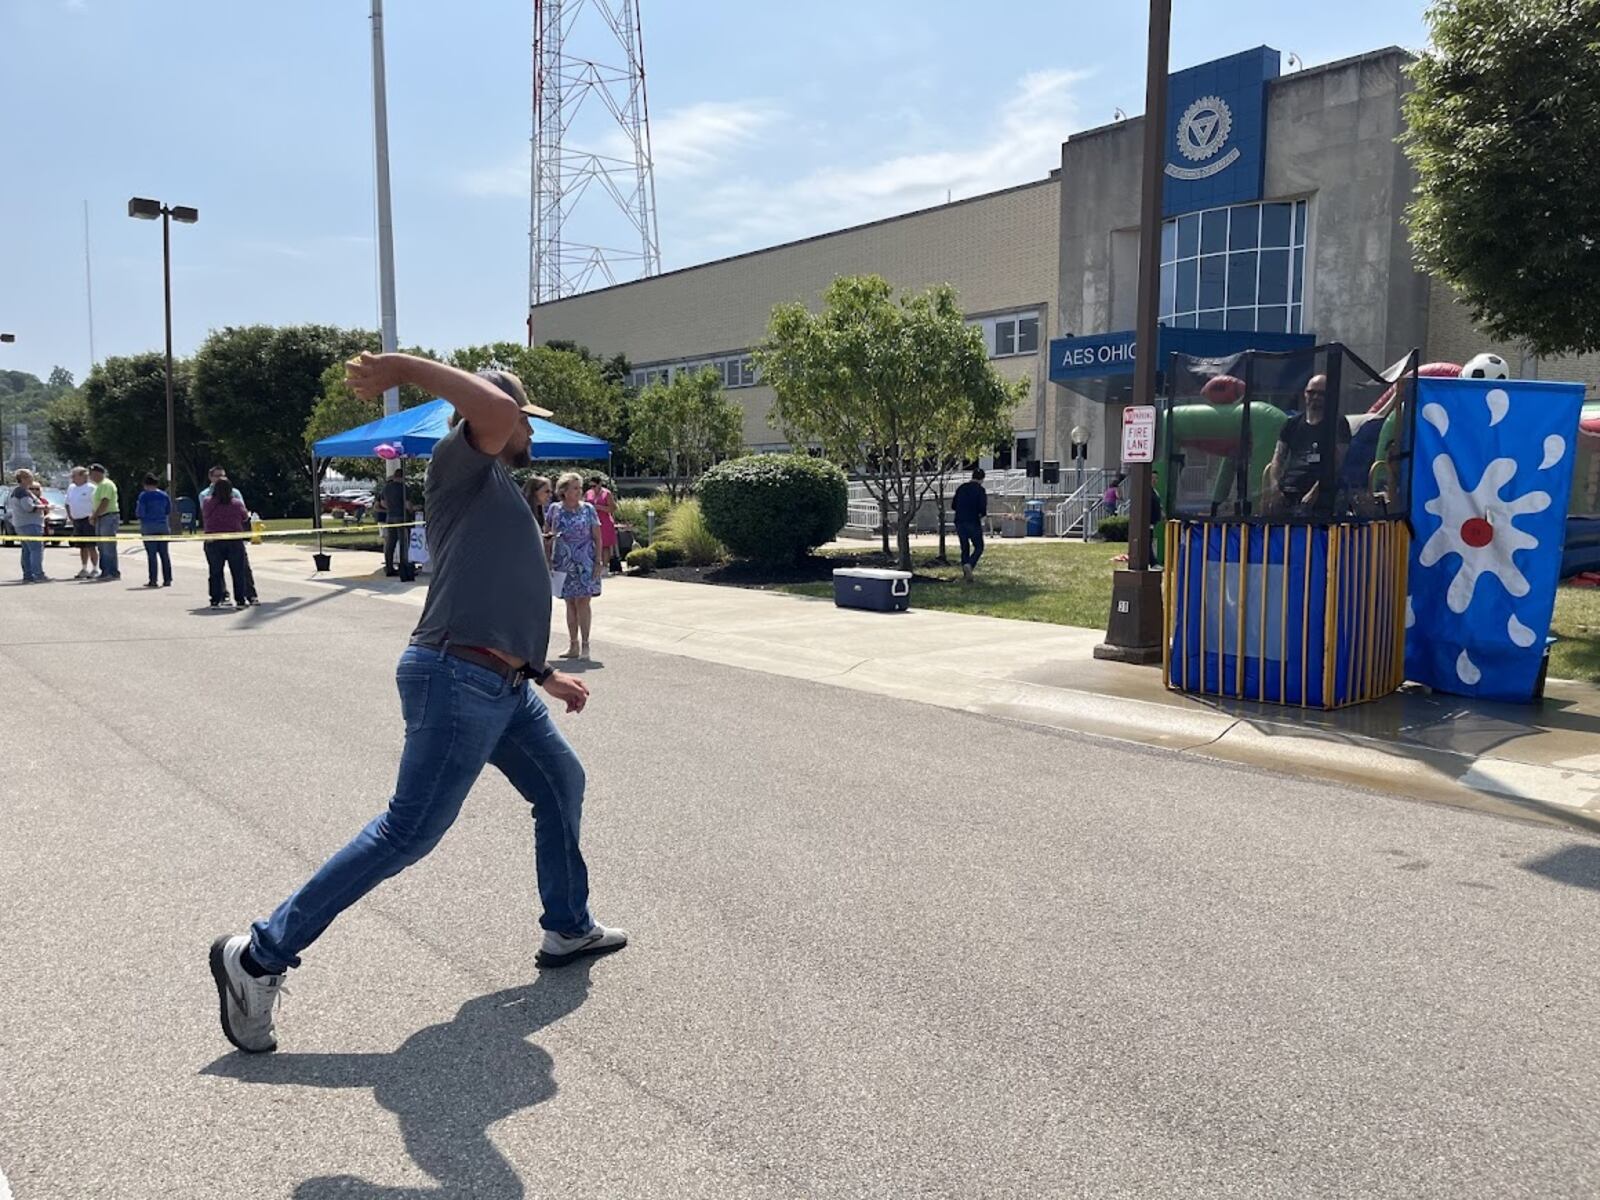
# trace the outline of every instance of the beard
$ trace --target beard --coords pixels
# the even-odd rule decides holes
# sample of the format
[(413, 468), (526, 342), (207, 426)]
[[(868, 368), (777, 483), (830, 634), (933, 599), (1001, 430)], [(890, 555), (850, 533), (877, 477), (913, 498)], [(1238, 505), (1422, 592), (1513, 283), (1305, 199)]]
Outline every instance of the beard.
[(508, 447), (499, 456), (501, 462), (509, 468), (514, 469), (523, 469), (531, 467), (534, 461), (531, 452), (531, 443), (525, 443), (514, 451)]

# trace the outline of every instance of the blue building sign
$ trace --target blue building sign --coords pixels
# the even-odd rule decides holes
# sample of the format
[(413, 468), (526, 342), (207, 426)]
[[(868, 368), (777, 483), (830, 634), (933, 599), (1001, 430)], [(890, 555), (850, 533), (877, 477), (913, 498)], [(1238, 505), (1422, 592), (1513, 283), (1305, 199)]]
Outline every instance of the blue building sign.
[[(1136, 354), (1135, 331), (1129, 330), (1110, 333), (1052, 339), (1049, 344), (1048, 376), (1051, 383), (1063, 384), (1087, 398), (1102, 403), (1125, 403), (1130, 393)], [(1298, 334), (1163, 327), (1158, 327), (1158, 370), (1164, 370), (1168, 356), (1175, 352), (1199, 358), (1225, 358), (1248, 349), (1278, 352), (1308, 349), (1317, 343), (1313, 334)]]
[(1263, 46), (1175, 73), (1169, 77), (1165, 178), (1163, 182), (1164, 217), (1263, 198), (1266, 124), (1266, 83), (1280, 74), (1279, 51)]

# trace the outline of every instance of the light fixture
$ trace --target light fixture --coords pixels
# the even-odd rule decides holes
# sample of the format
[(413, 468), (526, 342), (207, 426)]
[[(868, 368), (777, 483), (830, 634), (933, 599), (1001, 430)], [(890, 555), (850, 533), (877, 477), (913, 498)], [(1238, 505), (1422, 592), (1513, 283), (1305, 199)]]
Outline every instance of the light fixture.
[(159, 218), (162, 214), (162, 204), (158, 201), (141, 198), (131, 198), (128, 203), (128, 215), (134, 218), (152, 220)]

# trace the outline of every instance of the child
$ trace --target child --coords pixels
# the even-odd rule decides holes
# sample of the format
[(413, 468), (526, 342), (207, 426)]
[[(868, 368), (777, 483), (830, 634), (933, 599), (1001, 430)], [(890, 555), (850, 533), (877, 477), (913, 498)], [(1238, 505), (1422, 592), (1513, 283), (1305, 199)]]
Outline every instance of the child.
[[(145, 474), (141, 491), (136, 500), (135, 511), (143, 537), (148, 569), (148, 581), (145, 587), (172, 586), (172, 572), (169, 545), (165, 538), (170, 532), (171, 499), (153, 474)], [(157, 578), (158, 560), (162, 569), (163, 582), (158, 585)], [(154, 536), (164, 540), (150, 540)]]

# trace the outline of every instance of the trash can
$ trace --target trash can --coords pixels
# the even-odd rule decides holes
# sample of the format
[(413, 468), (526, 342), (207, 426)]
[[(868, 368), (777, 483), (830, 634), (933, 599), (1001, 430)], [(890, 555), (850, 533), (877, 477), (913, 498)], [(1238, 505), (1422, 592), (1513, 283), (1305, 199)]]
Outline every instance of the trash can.
[(833, 571), (835, 603), (839, 607), (884, 612), (908, 610), (911, 573), (899, 570), (872, 568), (841, 568)]
[(1027, 537), (1040, 537), (1044, 536), (1045, 512), (1045, 506), (1043, 501), (1037, 500), (1028, 500), (1025, 507), (1025, 528)]

